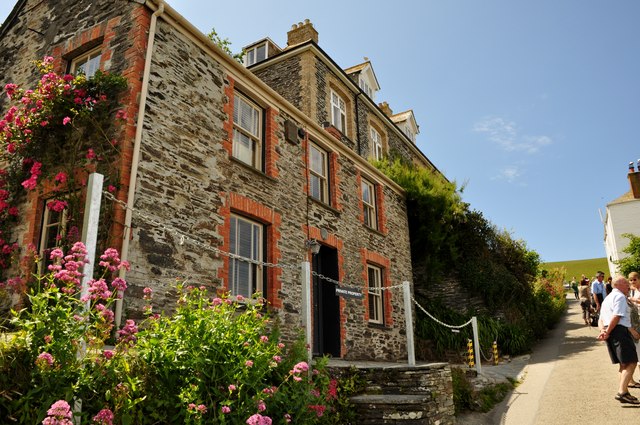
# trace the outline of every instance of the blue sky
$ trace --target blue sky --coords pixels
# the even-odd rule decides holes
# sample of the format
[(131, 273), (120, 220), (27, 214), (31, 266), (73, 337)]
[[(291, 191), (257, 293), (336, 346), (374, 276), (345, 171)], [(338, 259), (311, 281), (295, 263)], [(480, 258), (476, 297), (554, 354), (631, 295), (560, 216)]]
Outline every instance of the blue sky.
[[(548, 261), (604, 257), (603, 228), (599, 214), (609, 202), (628, 191), (627, 164), (640, 158), (640, 2), (633, 0), (541, 0), (536, 2), (507, 0), (433, 0), (348, 2), (329, 0), (321, 2), (282, 1), (272, 2), (244, 0), (241, 13), (229, 3), (200, 0), (176, 0), (167, 2), (205, 34), (214, 26), (220, 36), (230, 39), (234, 53), (249, 43), (268, 36), (281, 47), (286, 47), (286, 33), (293, 24), (309, 18), (319, 33), (319, 45), (344, 69), (370, 58), (382, 89), (375, 100), (388, 102), (395, 113), (412, 108), (421, 130), (417, 144), (448, 178), (465, 187), (462, 198), (500, 228), (510, 231)], [(12, 0), (1, 0), (0, 20), (4, 20), (12, 6)]]

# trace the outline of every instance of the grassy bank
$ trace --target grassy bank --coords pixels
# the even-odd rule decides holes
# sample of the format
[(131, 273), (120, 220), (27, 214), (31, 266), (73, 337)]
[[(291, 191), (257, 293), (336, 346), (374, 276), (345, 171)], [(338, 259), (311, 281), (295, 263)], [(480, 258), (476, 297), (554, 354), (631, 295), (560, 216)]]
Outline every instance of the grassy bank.
[(584, 274), (590, 278), (594, 277), (598, 270), (603, 271), (607, 276), (609, 273), (606, 257), (600, 258), (552, 262), (540, 264), (542, 269), (550, 270), (557, 268), (564, 267), (566, 271), (565, 278), (566, 281), (570, 281), (574, 277), (579, 280), (582, 274)]

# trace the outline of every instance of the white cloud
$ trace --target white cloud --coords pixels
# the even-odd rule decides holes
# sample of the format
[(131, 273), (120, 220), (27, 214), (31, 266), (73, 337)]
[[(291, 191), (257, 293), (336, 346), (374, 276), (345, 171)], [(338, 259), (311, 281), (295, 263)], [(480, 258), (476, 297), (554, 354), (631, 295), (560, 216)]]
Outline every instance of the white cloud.
[(503, 167), (498, 175), (493, 178), (496, 180), (504, 180), (510, 183), (514, 182), (522, 175), (522, 171), (519, 167), (515, 165)]
[(540, 136), (520, 135), (516, 123), (500, 117), (486, 117), (474, 124), (473, 131), (479, 133), (486, 134), (488, 139), (499, 146), (506, 151), (511, 152), (519, 151), (531, 154), (538, 152), (543, 147), (553, 143), (552, 139), (547, 136)]

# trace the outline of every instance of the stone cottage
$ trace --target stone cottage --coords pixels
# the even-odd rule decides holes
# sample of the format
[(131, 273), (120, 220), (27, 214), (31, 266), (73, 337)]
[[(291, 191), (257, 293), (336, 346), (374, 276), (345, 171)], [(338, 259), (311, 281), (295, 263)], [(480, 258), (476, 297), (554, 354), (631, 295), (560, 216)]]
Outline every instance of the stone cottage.
[[(386, 103), (374, 103), (379, 85), (370, 61), (342, 70), (318, 45), (318, 34), (309, 21), (297, 24), (288, 32), (288, 45), (283, 50), (267, 38), (247, 47), (243, 67), (162, 0), (19, 0), (0, 29), (0, 84), (14, 83), (29, 87), (38, 79), (31, 62), (52, 55), (58, 73), (83, 71), (89, 77), (97, 70), (121, 74), (129, 81), (125, 99), (127, 119), (120, 146), (119, 181), (114, 195), (118, 202), (103, 198), (103, 208), (111, 209), (110, 238), (132, 268), (124, 276), (130, 285), (116, 319), (136, 317), (143, 304), (142, 287), (151, 286), (159, 309), (172, 305), (176, 278), (244, 298), (262, 292), (286, 339), (294, 339), (301, 330), (303, 281), (311, 281), (313, 353), (347, 359), (397, 360), (406, 358), (405, 315), (400, 284), (413, 279), (404, 191), (370, 164), (369, 159), (393, 154), (438, 172), (433, 163), (414, 145), (418, 129), (412, 110), (394, 115)], [(53, 195), (46, 190), (30, 192), (20, 207), (20, 222), (11, 235), (22, 248), (32, 243), (42, 254), (56, 243), (56, 232), (64, 232), (64, 222), (47, 209)], [(311, 278), (301, 277), (303, 261), (311, 261)], [(7, 110), (4, 97), (0, 109)]]

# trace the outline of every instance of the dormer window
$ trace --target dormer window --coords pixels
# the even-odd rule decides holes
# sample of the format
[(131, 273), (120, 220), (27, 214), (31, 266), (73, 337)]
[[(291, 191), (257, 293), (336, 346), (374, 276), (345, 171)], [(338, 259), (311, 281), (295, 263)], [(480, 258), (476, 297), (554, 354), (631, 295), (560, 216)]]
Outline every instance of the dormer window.
[(415, 134), (412, 129), (408, 122), (404, 127), (404, 132), (407, 137), (413, 142), (415, 143)]
[(359, 82), (359, 86), (373, 101), (374, 97), (374, 92), (369, 84), (366, 80), (366, 79), (361, 76), (360, 75)]
[(246, 51), (245, 60), (245, 66), (250, 66), (258, 62), (265, 60), (267, 56), (267, 42), (256, 46)]

